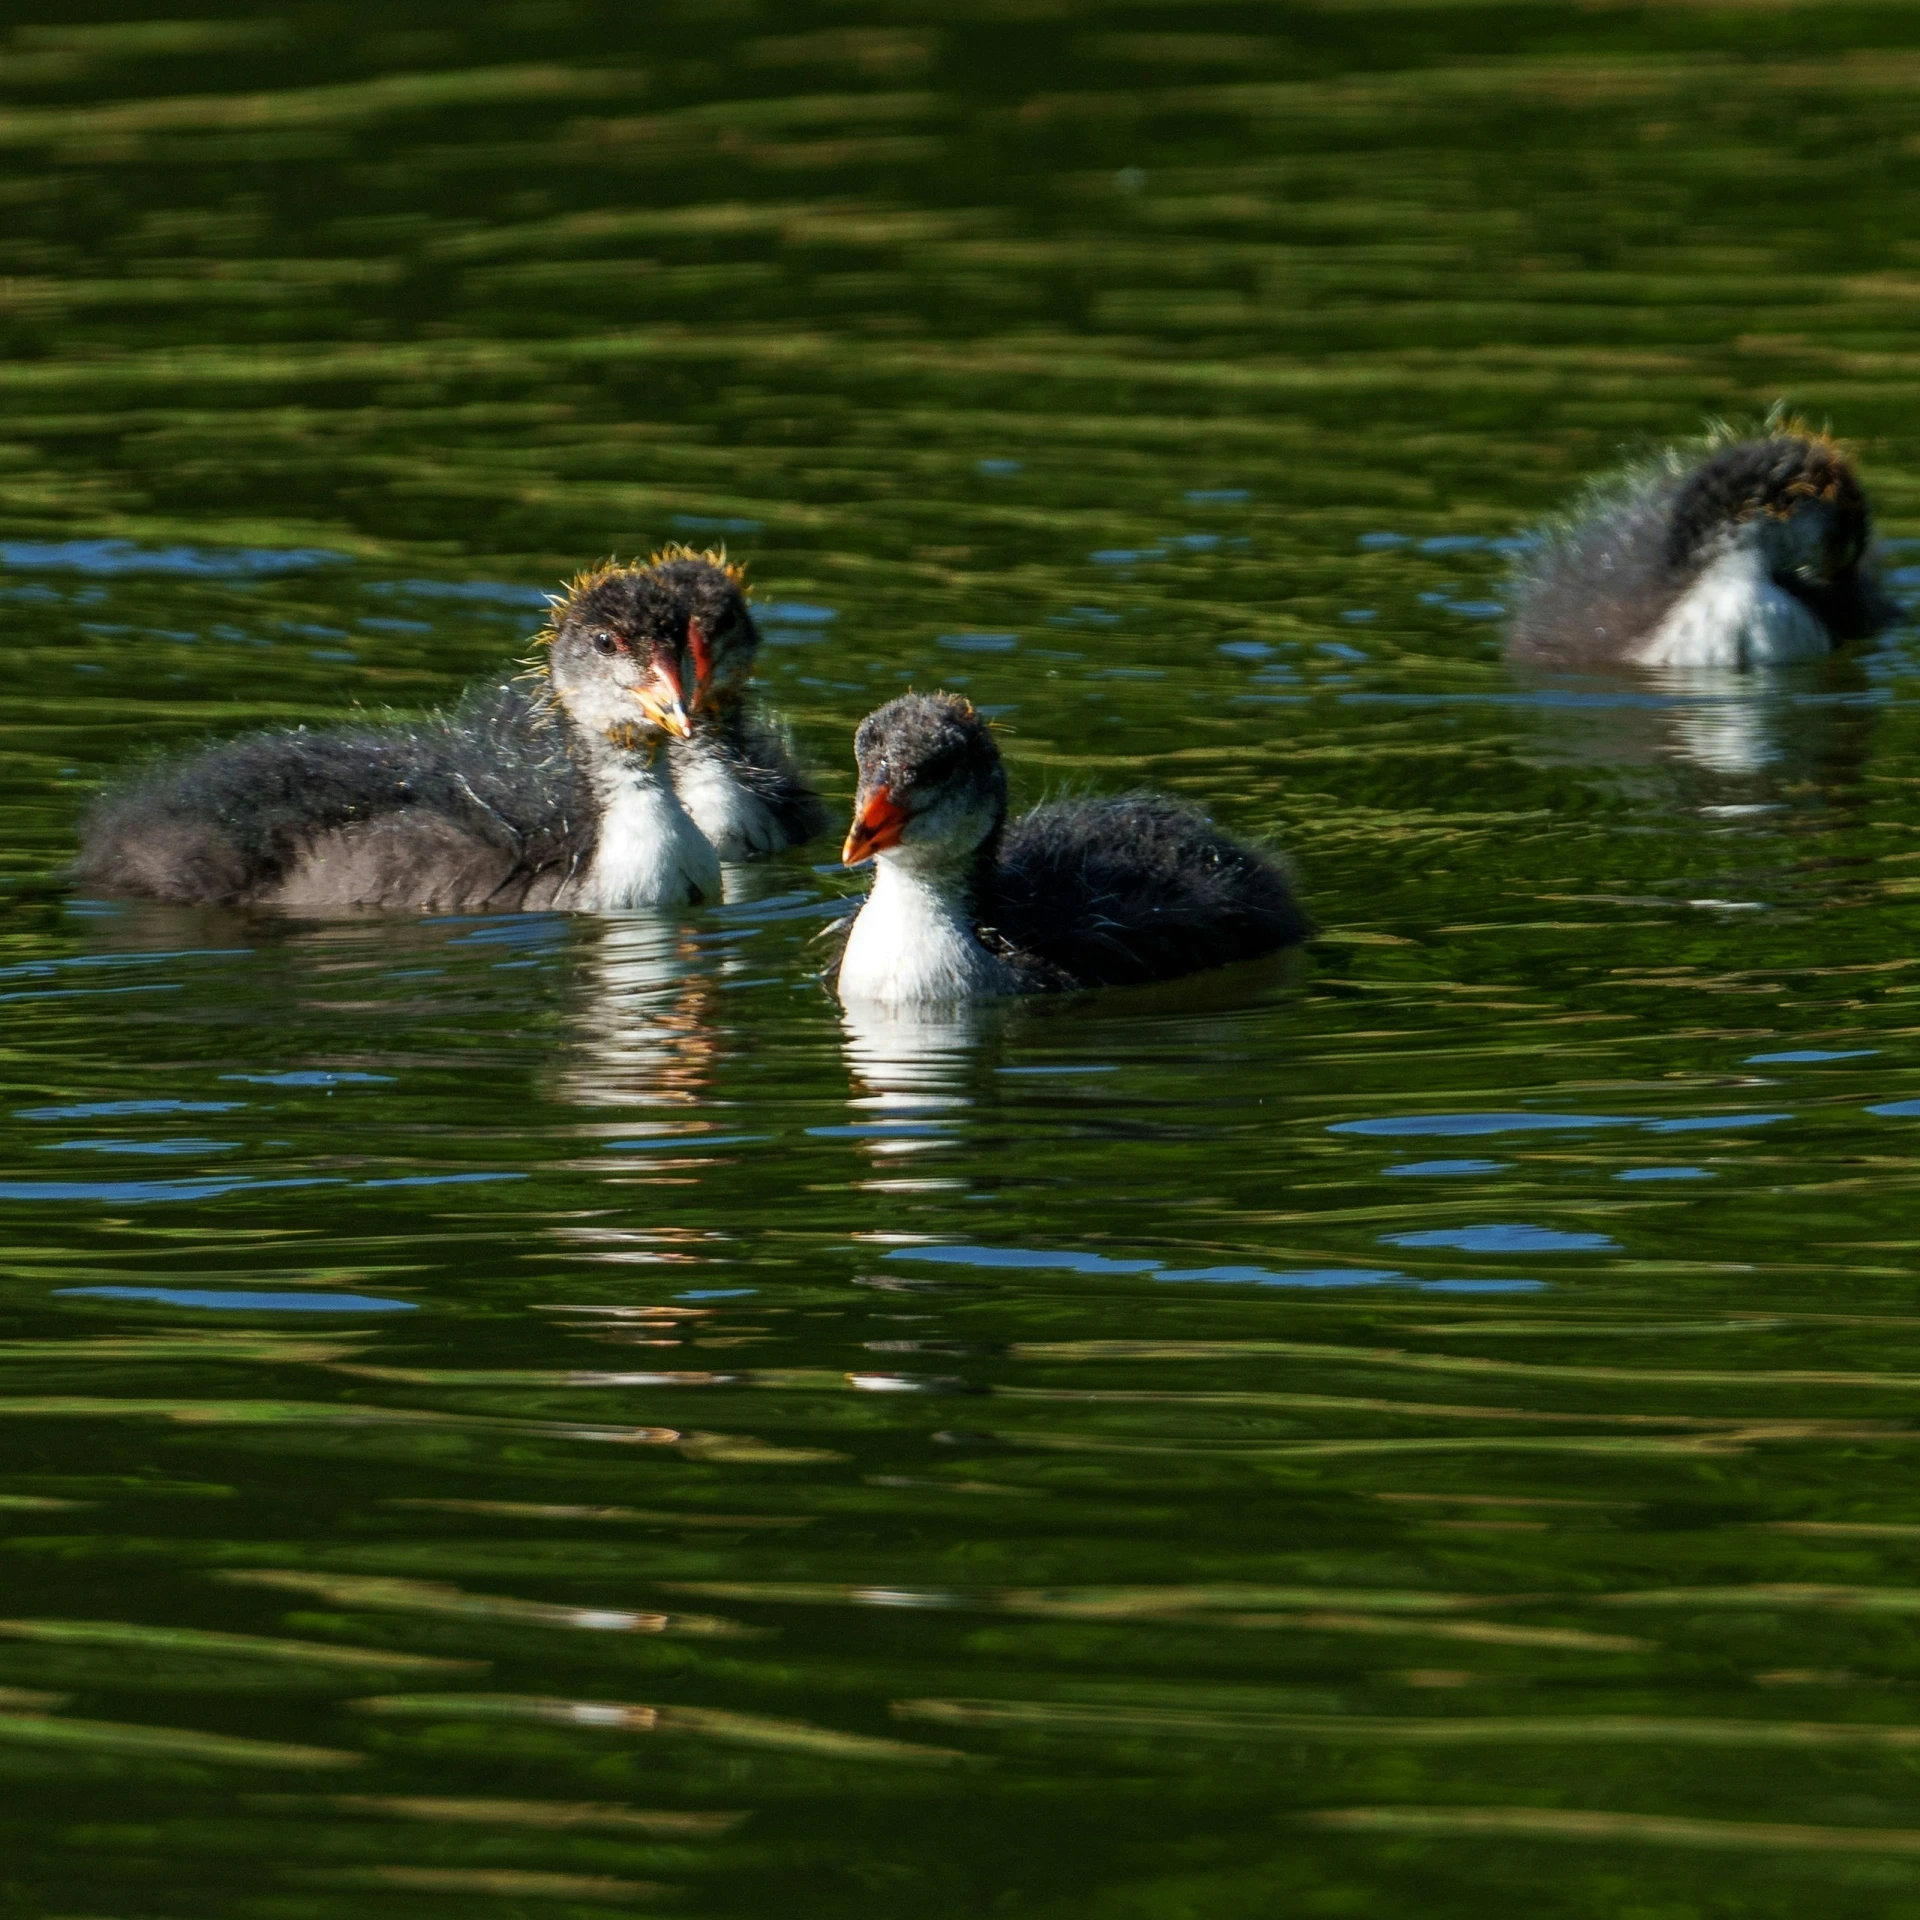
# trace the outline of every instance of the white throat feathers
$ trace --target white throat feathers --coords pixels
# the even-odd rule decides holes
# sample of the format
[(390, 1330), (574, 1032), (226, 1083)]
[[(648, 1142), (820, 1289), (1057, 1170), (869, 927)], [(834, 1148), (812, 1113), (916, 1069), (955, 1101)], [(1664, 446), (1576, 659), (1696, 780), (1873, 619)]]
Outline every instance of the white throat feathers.
[(670, 750), (673, 782), (683, 807), (723, 860), (738, 861), (781, 850), (789, 843), (787, 833), (767, 802), (745, 785), (724, 755), (702, 742), (697, 733), (692, 741), (675, 743)]
[(1781, 664), (1824, 657), (1834, 645), (1824, 621), (1774, 579), (1764, 542), (1749, 537), (1727, 547), (1703, 569), (1665, 616), (1634, 650), (1633, 661), (1643, 666), (1737, 668)]
[(922, 864), (895, 851), (876, 856), (874, 883), (855, 920), (840, 962), (837, 986), (842, 1002), (894, 1005), (950, 1002), (1018, 990), (1014, 975), (981, 944), (973, 922), (968, 877), (973, 855), (956, 864)]
[(680, 803), (663, 753), (643, 749), (602, 754), (589, 772), (601, 808), (592, 862), (567, 904), (590, 911), (717, 902), (722, 894), (719, 856)]

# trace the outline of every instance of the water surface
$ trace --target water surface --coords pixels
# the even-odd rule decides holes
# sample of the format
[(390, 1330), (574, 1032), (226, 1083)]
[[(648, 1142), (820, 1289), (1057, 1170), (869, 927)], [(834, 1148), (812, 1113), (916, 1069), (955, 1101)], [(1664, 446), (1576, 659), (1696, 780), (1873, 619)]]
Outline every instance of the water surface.
[[(611, 9), (570, 2), (155, 19), (22, 0), (0, 55), (0, 746), (0, 1364), (0, 1905), (26, 1916), (315, 1920), (391, 1914), (974, 1916), (1908, 1915), (1920, 1908), (1920, 1295), (1910, 1217), (1920, 1159), (1915, 636), (1779, 679), (1610, 683), (1518, 677), (1498, 654), (1506, 571), (1523, 531), (1622, 451), (1785, 399), (1857, 440), (1900, 592), (1919, 593), (1920, 28), (1908, 6), (1002, 5)], [(814, 977), (848, 891), (827, 843), (740, 876), (726, 908), (688, 917), (284, 920), (89, 901), (59, 879), (86, 797), (130, 760), (247, 726), (421, 709), (517, 659), (563, 573), (678, 538), (748, 561), (768, 638), (763, 679), (841, 803), (857, 718), (905, 685), (959, 687), (998, 716), (1018, 800), (1152, 782), (1289, 851), (1323, 934), (1296, 966), (924, 1021), (844, 1020)]]

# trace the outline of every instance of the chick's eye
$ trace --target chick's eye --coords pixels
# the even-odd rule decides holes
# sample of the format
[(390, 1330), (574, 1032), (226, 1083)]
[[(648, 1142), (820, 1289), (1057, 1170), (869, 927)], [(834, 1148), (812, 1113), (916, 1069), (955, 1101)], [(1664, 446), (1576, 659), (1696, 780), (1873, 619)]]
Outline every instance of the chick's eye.
[(596, 651), (604, 656), (608, 656), (629, 651), (627, 643), (618, 636), (606, 630), (596, 630), (589, 636)]

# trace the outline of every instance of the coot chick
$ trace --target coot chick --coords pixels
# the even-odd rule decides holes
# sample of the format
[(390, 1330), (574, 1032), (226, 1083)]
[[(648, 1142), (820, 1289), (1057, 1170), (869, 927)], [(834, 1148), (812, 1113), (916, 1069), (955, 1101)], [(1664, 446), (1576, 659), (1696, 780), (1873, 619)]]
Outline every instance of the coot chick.
[(1549, 664), (1727, 668), (1775, 664), (1824, 656), (1840, 643), (1868, 636), (1889, 623), (1896, 610), (1878, 587), (1868, 557), (1871, 528), (1866, 498), (1851, 459), (1827, 436), (1784, 423), (1764, 437), (1665, 455), (1660, 462), (1595, 495), (1567, 528), (1550, 536), (1524, 571), (1508, 646), (1513, 657)]
[(513, 683), (478, 687), (452, 712), (411, 724), (252, 734), (159, 768), (103, 799), (86, 822), (77, 877), (103, 891), (176, 901), (325, 909), (360, 907), (449, 911), (607, 910), (721, 898), (719, 860), (676, 796), (663, 743), (691, 731), (682, 693), (692, 676), (687, 584), (635, 569), (604, 568), (578, 576), (554, 603), (541, 673)]
[(760, 858), (815, 838), (829, 820), (824, 801), (803, 775), (783, 727), (753, 704), (748, 690), (761, 638), (745, 598), (742, 570), (718, 553), (669, 546), (647, 563), (650, 572), (685, 594), (689, 604), (688, 643), (696, 674), (690, 702), (692, 732), (669, 749), (674, 781), (683, 805), (725, 861)]
[(1225, 837), (1199, 812), (1152, 793), (1049, 804), (1008, 825), (1006, 774), (986, 723), (964, 698), (940, 694), (902, 696), (868, 717), (856, 735), (859, 795), (842, 859), (850, 865), (874, 858), (875, 882), (853, 923), (838, 965), (836, 986), (843, 1003), (938, 1003), (981, 996), (1147, 983), (1244, 960), (1299, 942), (1311, 931), (1280, 870), (1270, 859)]

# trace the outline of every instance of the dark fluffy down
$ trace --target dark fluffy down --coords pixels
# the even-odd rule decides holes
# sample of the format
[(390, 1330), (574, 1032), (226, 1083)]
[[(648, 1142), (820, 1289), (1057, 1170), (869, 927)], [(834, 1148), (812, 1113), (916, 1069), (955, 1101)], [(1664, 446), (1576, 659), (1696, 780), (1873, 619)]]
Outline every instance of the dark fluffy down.
[(1509, 652), (1515, 658), (1567, 664), (1618, 659), (1667, 615), (1693, 575), (1689, 563), (1673, 553), (1672, 514), (1678, 483), (1669, 479), (1607, 504), (1572, 529), (1556, 536), (1529, 563), (1519, 583), (1510, 629)]
[(583, 777), (567, 753), (564, 728), (530, 689), (516, 684), (478, 689), (451, 713), (408, 726), (281, 731), (241, 737), (155, 769), (103, 797), (86, 820), (76, 876), (103, 891), (181, 902), (510, 909), (546, 904), (590, 854), (595, 814)]
[(1276, 863), (1220, 833), (1202, 813), (1161, 796), (1145, 794), (1042, 806), (1011, 823), (980, 899), (980, 922), (1012, 950), (1011, 957), (1059, 978), (1047, 984), (1094, 987), (1149, 983), (1256, 957), (1304, 940), (1312, 930)]
[(1699, 557), (1730, 526), (1758, 512), (1785, 513), (1803, 496), (1830, 502), (1842, 531), (1856, 552), (1864, 548), (1871, 530), (1865, 496), (1852, 464), (1830, 442), (1796, 433), (1784, 433), (1721, 448), (1692, 471), (1672, 493), (1669, 555), (1677, 566)]
[(1589, 507), (1576, 524), (1551, 536), (1521, 573), (1510, 630), (1509, 653), (1519, 659), (1570, 665), (1617, 660), (1657, 627), (1720, 544), (1758, 514), (1787, 511), (1802, 494), (1832, 503), (1839, 542), (1853, 558), (1829, 585), (1782, 577), (1779, 584), (1804, 602), (1838, 642), (1865, 637), (1889, 623), (1898, 611), (1877, 585), (1871, 565), (1859, 561), (1871, 533), (1865, 496), (1850, 463), (1827, 442), (1793, 433), (1720, 447), (1688, 471), (1662, 471), (1623, 483), (1621, 490)]

